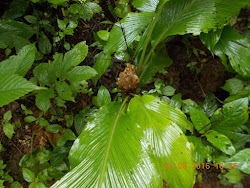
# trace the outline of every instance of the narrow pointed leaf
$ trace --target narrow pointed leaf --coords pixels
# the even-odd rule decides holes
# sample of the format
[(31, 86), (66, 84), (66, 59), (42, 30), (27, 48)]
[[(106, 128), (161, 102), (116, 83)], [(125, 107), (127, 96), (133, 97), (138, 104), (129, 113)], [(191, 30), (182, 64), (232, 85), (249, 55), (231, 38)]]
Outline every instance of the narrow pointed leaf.
[(0, 107), (1, 107), (17, 99), (34, 90), (36, 90), (40, 88), (23, 78), (17, 75), (13, 74), (0, 74)]
[(14, 56), (12, 56), (8, 59), (0, 63), (0, 74), (6, 74), (8, 73), (17, 74), (23, 77), (24, 77), (31, 67), (35, 59), (36, 49), (35, 44), (31, 44), (24, 47), (18, 52), (18, 55)]
[(66, 78), (67, 79), (73, 82), (78, 81), (87, 80), (93, 77), (98, 74), (97, 73), (96, 70), (88, 66), (77, 66), (75, 67), (67, 73)]
[(190, 117), (194, 125), (195, 129), (201, 133), (203, 133), (210, 128), (211, 125), (208, 124), (210, 124), (210, 120), (208, 118), (202, 111), (202, 110), (199, 109), (194, 107), (190, 107), (192, 108), (189, 108)]
[(98, 91), (97, 98), (97, 103), (99, 107), (100, 105), (100, 107), (111, 102), (111, 97), (109, 92), (107, 88), (102, 85)]

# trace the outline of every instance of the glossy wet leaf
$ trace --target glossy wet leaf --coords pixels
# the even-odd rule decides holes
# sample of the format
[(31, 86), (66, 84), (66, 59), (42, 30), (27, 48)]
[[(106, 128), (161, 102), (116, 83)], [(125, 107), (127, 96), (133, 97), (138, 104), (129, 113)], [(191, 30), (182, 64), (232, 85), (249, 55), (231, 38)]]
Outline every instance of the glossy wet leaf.
[(13, 74), (0, 74), (0, 107), (1, 107), (17, 99), (34, 90), (39, 90), (40, 88), (23, 78), (17, 75)]
[(53, 125), (50, 125), (46, 127), (46, 131), (52, 133), (56, 133), (62, 130), (63, 129), (60, 125), (56, 124), (51, 124)]
[(247, 125), (247, 122), (246, 124), (232, 130), (224, 130), (223, 133), (225, 135), (231, 140), (236, 150), (243, 148), (247, 142), (250, 142), (250, 136), (249, 121)]
[(229, 92), (231, 96), (232, 95), (239, 93), (242, 90), (244, 86), (244, 82), (241, 80), (236, 78), (232, 78), (227, 80), (226, 79), (226, 84), (222, 87), (221, 88)]
[(210, 120), (213, 122), (213, 129), (217, 131), (223, 133), (225, 129), (226, 131), (233, 130), (238, 127), (244, 124), (248, 119), (248, 111), (247, 113), (248, 107), (248, 98), (242, 98), (226, 104), (224, 106), (223, 104), (223, 109), (218, 109), (212, 116)]
[(133, 0), (132, 4), (133, 4), (134, 7), (140, 11), (145, 12), (151, 12), (155, 11), (157, 6), (159, 2), (159, 0)]
[(229, 159), (226, 159), (228, 160), (224, 162), (231, 163), (237, 163), (237, 169), (242, 171), (243, 172), (247, 174), (250, 174), (250, 157), (249, 159), (250, 153), (250, 149), (249, 148), (242, 150), (237, 153)]
[(249, 54), (250, 45), (247, 40), (245, 36), (243, 36), (237, 32), (234, 28), (228, 26), (223, 29), (220, 39), (217, 43), (214, 48), (214, 53), (221, 58), (222, 54), (226, 54), (228, 56), (230, 64), (234, 69), (237, 72), (243, 76), (250, 76), (250, 65), (249, 67), (250, 52)]
[[(141, 128), (144, 132), (146, 140), (149, 142), (150, 148), (153, 155), (152, 159), (156, 161), (158, 168), (159, 173), (166, 182), (170, 187), (192, 187), (194, 182), (194, 170), (190, 168), (194, 160), (193, 157), (193, 151), (191, 148), (191, 146), (186, 137), (176, 123), (178, 123), (186, 127), (191, 126), (183, 113), (177, 109), (174, 108), (166, 103), (160, 101), (152, 96), (146, 95), (142, 97), (138, 96), (132, 99), (128, 107), (128, 115), (138, 123)], [(178, 163), (186, 163), (188, 170), (178, 169)], [(172, 163), (174, 167), (173, 169), (164, 169), (164, 163)]]
[(211, 127), (210, 121), (206, 115), (205, 115), (203, 111), (197, 108), (193, 107), (192, 107), (190, 108), (189, 109), (190, 117), (195, 128), (199, 133), (203, 133)]
[(203, 163), (205, 158), (206, 158), (206, 152), (202, 143), (201, 138), (194, 136), (187, 136), (189, 142), (193, 144), (194, 146), (195, 162), (198, 163)]
[(52, 46), (47, 36), (42, 32), (42, 33), (38, 41), (38, 46), (40, 51), (44, 54), (49, 54), (51, 52)]
[(216, 131), (211, 131), (206, 134), (206, 136), (208, 141), (217, 148), (223, 152), (229, 155), (233, 155), (235, 153), (235, 149), (232, 144), (232, 143), (229, 138), (222, 134)]
[(56, 89), (59, 96), (61, 98), (68, 101), (72, 101), (75, 99), (72, 97), (72, 93), (73, 94), (71, 89), (69, 85), (64, 81), (62, 82), (56, 82)]
[(36, 177), (34, 172), (29, 169), (25, 168), (21, 169), (23, 170), (23, 176), (25, 180), (25, 181), (29, 182), (33, 182), (35, 180), (35, 176)]
[[(159, 51), (155, 51), (157, 52), (153, 53), (152, 58), (144, 68), (140, 77), (140, 83), (141, 85), (145, 84), (149, 80), (158, 72), (171, 65), (172, 64), (172, 60), (168, 55), (165, 48), (165, 44), (163, 48), (156, 49)], [(166, 96), (170, 96), (172, 95), (168, 95)]]
[(88, 52), (88, 46), (87, 46), (85, 41), (84, 41), (75, 45), (73, 49), (65, 53), (63, 60), (64, 61), (56, 61), (56, 63), (54, 63), (54, 67), (56, 70), (56, 75), (61, 78), (65, 78), (65, 74), (69, 71), (69, 69), (80, 64), (86, 57)]
[(50, 98), (54, 98), (55, 94), (54, 96), (54, 91), (53, 89), (49, 89), (47, 90), (39, 91), (37, 95), (36, 94), (36, 98), (35, 103), (38, 108), (43, 111), (47, 111), (51, 106)]
[(88, 66), (77, 66), (75, 67), (66, 74), (66, 78), (72, 82), (87, 80), (93, 77), (98, 74), (97, 73), (96, 70)]
[[(129, 46), (141, 32), (144, 28), (144, 27), (150, 23), (155, 13), (151, 12), (133, 13), (131, 12), (125, 17), (121, 20), (121, 23), (119, 22), (115, 24), (110, 33), (110, 35), (107, 44), (104, 49), (104, 53), (112, 53), (116, 51), (121, 51), (127, 49), (127, 45)], [(124, 37), (126, 37), (126, 42), (124, 38)]]
[(111, 62), (111, 54), (106, 54), (102, 52), (96, 55), (94, 61), (95, 59), (95, 63), (93, 67), (97, 72), (98, 74), (97, 76), (93, 78), (94, 83), (96, 84), (98, 80), (104, 73), (108, 68), (110, 66)]
[(214, 17), (213, 13), (215, 12), (215, 5), (213, 0), (209, 0), (205, 1), (201, 0), (171, 0), (166, 2), (162, 9), (159, 17), (156, 24), (152, 35), (152, 39), (154, 42), (154, 46), (158, 44), (165, 38), (172, 35), (189, 33), (200, 34), (201, 31), (214, 27)]
[(111, 102), (111, 97), (109, 92), (107, 88), (103, 86), (101, 86), (98, 91), (97, 96), (97, 103), (99, 107), (100, 105), (100, 107)]
[(7, 123), (3, 125), (3, 130), (6, 136), (7, 136), (10, 140), (15, 132), (14, 130), (15, 126), (13, 124)]
[(38, 80), (40, 84), (40, 85), (44, 86), (45, 85), (49, 85), (50, 81), (49, 78), (49, 74), (48, 70), (49, 68), (49, 64), (47, 63), (41, 63), (33, 69), (34, 78), (35, 76)]
[(216, 110), (218, 108), (216, 103), (215, 96), (211, 93), (209, 93), (205, 98), (205, 100), (198, 106), (200, 106), (202, 111), (209, 117), (211, 117)]
[(229, 21), (230, 18), (234, 16), (238, 16), (239, 13), (241, 9), (246, 7), (246, 5), (249, 5), (249, 1), (247, 0), (236, 0), (238, 1), (230, 0), (214, 0), (216, 7), (216, 22), (217, 22), (219, 27), (224, 26), (227, 21)]
[(85, 187), (104, 187), (108, 188), (117, 187), (125, 187), (129, 188), (134, 187), (157, 187), (160, 183), (162, 186), (162, 180), (154, 178), (154, 169), (147, 156), (141, 149), (142, 145), (141, 139), (143, 136), (143, 132), (131, 118), (123, 112), (124, 106), (117, 102), (113, 102), (103, 107), (95, 114), (93, 119), (89, 121), (84, 130), (74, 143), (71, 149), (69, 159), (72, 169), (69, 173), (65, 175), (62, 179), (54, 184), (51, 188), (60, 187), (76, 188)]
[(28, 25), (24, 24), (24, 23), (12, 20), (0, 20), (0, 37), (2, 34), (15, 35), (20, 36), (25, 38), (28, 39), (34, 34), (34, 32), (33, 28)]
[(18, 55), (14, 56), (12, 56), (8, 59), (0, 63), (0, 74), (17, 74), (23, 77), (25, 76), (32, 66), (33, 63), (35, 59), (36, 49), (35, 44), (31, 44), (24, 47), (18, 52)]

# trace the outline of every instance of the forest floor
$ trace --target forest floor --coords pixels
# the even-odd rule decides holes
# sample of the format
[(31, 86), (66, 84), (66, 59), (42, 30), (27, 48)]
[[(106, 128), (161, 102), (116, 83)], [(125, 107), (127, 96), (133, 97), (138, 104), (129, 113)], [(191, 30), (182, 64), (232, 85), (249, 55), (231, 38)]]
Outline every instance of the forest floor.
[[(193, 99), (197, 104), (201, 103), (209, 92), (213, 92), (218, 99), (223, 100), (228, 97), (228, 93), (221, 89), (227, 79), (232, 78), (234, 74), (227, 72), (224, 67), (221, 61), (218, 57), (214, 57), (202, 43), (199, 38), (191, 36), (175, 36), (166, 46), (166, 50), (173, 61), (173, 63), (170, 67), (166, 68), (167, 74), (158, 73), (155, 77), (167, 81), (173, 80), (172, 86), (176, 89), (176, 93), (182, 93), (182, 99)], [(34, 125), (28, 127), (24, 121), (25, 116), (21, 109), (20, 104), (24, 104), (28, 109), (33, 111), (35, 117), (39, 115), (40, 111), (35, 105), (35, 97), (30, 96), (29, 99), (19, 100), (1, 108), (0, 109), (0, 123), (3, 115), (6, 111), (11, 110), (13, 115), (14, 121), (19, 121), (24, 125), (15, 130), (15, 134), (11, 140), (6, 137), (0, 126), (0, 140), (4, 147), (8, 150), (0, 153), (0, 155), (7, 167), (10, 171), (10, 175), (26, 187), (28, 184), (24, 181), (19, 163), (22, 157), (30, 151), (32, 132), (38, 128)], [(104, 20), (101, 16), (97, 15), (89, 22), (80, 22), (75, 31), (73, 36), (67, 36), (66, 41), (75, 44), (81, 41), (85, 40), (88, 45), (92, 44), (94, 40), (92, 33), (101, 29), (105, 29), (105, 25), (99, 23)], [(125, 64), (121, 62), (114, 62), (113, 68), (108, 69), (101, 78), (96, 87), (89, 80), (89, 86), (92, 87), (94, 93), (96, 94), (100, 85), (104, 85), (109, 91), (116, 87), (116, 79), (120, 73), (124, 70)], [(221, 170), (214, 168), (206, 170), (199, 170), (198, 173), (202, 173), (202, 180), (200, 183), (197, 179), (194, 188), (217, 188), (224, 187), (228, 188), (234, 186), (226, 186), (222, 185), (217, 177)], [(64, 115), (72, 113), (78, 114), (81, 109), (91, 104), (91, 96), (80, 94), (76, 97), (75, 103), (71, 102), (67, 102), (67, 108), (63, 110)], [(33, 149), (44, 147), (51, 148), (50, 141), (56, 140), (62, 133), (52, 135), (41, 129), (34, 134)], [(243, 18), (242, 21), (236, 23), (234, 26), (240, 33), (244, 34), (246, 25), (245, 18), (249, 18), (250, 14), (250, 10), (242, 10), (239, 18)], [(90, 47), (88, 55), (85, 61), (85, 65), (93, 66), (93, 57), (99, 52), (95, 47)], [(204, 62), (198, 63), (197, 67), (203, 67), (199, 73), (194, 73), (186, 65), (191, 62)], [(109, 19), (114, 22), (116, 21), (110, 14), (104, 2), (101, 5), (104, 11), (105, 19)], [(242, 182), (245, 187), (249, 187), (250, 177), (246, 175)], [(8, 58), (5, 54), (4, 50), (0, 50), (0, 62)], [(148, 84), (142, 88), (148, 90), (154, 88), (154, 84)], [(0, 15), (9, 7), (5, 3), (5, 6), (1, 6)], [(58, 52), (64, 52), (64, 48), (59, 46)], [(51, 115), (49, 112), (44, 116), (49, 118)], [(60, 17), (60, 12), (55, 13)], [(195, 50), (197, 53), (193, 53)]]

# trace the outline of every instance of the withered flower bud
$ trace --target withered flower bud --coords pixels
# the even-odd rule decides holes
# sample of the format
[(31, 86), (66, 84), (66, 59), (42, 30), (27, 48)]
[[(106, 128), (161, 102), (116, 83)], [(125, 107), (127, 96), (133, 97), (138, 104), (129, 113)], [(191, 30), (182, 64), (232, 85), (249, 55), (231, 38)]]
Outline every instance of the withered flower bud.
[(131, 64), (127, 64), (127, 66), (124, 71), (119, 74), (118, 83), (118, 89), (122, 90), (124, 93), (135, 92), (135, 91), (139, 86), (139, 78), (135, 73), (135, 66)]

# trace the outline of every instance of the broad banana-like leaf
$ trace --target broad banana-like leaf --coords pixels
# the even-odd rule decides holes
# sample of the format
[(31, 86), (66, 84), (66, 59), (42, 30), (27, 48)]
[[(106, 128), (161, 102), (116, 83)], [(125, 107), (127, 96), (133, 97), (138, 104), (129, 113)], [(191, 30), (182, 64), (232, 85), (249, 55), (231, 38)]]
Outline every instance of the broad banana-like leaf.
[(198, 35), (202, 30), (206, 30), (214, 27), (214, 22), (215, 4), (213, 0), (206, 0), (208, 1), (200, 0), (171, 0), (166, 2), (162, 9), (159, 17), (155, 26), (152, 34), (153, 46), (158, 45), (160, 41), (161, 41), (168, 36), (180, 34), (191, 33)]
[(238, 1), (232, 0), (213, 0), (215, 1), (216, 9), (216, 22), (218, 25), (218, 27), (220, 27), (226, 24), (226, 22), (230, 20), (230, 18), (237, 15), (242, 8), (246, 7), (250, 2), (249, 0), (236, 0)]
[[(214, 23), (215, 13), (215, 4), (213, 0), (209, 0), (205, 1), (201, 0), (171, 0), (169, 1), (160, 1), (156, 11), (155, 17), (150, 26), (149, 32), (150, 38), (148, 37), (144, 41), (142, 54), (139, 61), (138, 73), (141, 80), (142, 67), (148, 64), (152, 64), (152, 56), (155, 51), (156, 46), (165, 39), (169, 36), (190, 33), (197, 35), (201, 33), (201, 31), (207, 30), (215, 27), (215, 21)], [(147, 49), (151, 39), (151, 48)]]
[(142, 12), (151, 12), (155, 11), (157, 6), (159, 2), (159, 0), (133, 0), (133, 2), (132, 3), (135, 8)]
[(1, 107), (17, 99), (34, 90), (42, 89), (35, 85), (18, 75), (12, 74), (0, 74), (0, 107)]
[(128, 115), (138, 123), (141, 127), (144, 132), (145, 136), (148, 141), (153, 152), (153, 156), (154, 160), (157, 160), (157, 164), (158, 170), (161, 176), (166, 182), (168, 186), (177, 188), (182, 187), (192, 187), (194, 183), (195, 177), (195, 170), (191, 168), (194, 161), (193, 148), (192, 150), (191, 146), (186, 137), (176, 123), (178, 123), (184, 126), (191, 124), (180, 111), (172, 107), (166, 103), (160, 101), (154, 97), (145, 95), (144, 97), (138, 96), (133, 98), (129, 104), (128, 109)]
[(213, 52), (214, 48), (214, 47), (219, 40), (221, 36), (222, 30), (219, 29), (215, 31), (210, 31), (207, 33), (201, 33), (200, 36), (201, 41), (205, 44), (210, 51)]
[(250, 49), (250, 45), (248, 42), (246, 37), (239, 34), (236, 30), (231, 27), (228, 26), (223, 29), (220, 39), (216, 44), (214, 47), (214, 53), (219, 56), (221, 56), (221, 54), (225, 54), (228, 56), (230, 64), (234, 69), (236, 71), (243, 76), (248, 77), (250, 77), (250, 55), (249, 51)]
[(143, 136), (143, 132), (133, 120), (129, 116), (124, 113), (124, 103), (113, 102), (103, 106), (95, 115), (93, 119), (86, 125), (86, 127), (74, 143), (70, 152), (69, 160), (73, 170), (67, 174), (59, 181), (54, 184), (52, 188), (60, 188), (64, 187), (71, 188), (88, 188), (92, 187), (101, 188), (142, 188), (151, 187), (158, 188), (162, 187), (162, 180), (156, 173), (154, 165), (150, 161), (146, 152), (143, 152), (143, 145), (142, 140)]
[(131, 12), (125, 17), (121, 20), (121, 22), (116, 23), (110, 33), (110, 35), (107, 44), (104, 48), (104, 53), (112, 53), (116, 51), (118, 51), (125, 50), (135, 39), (137, 35), (141, 33), (141, 32), (145, 27), (147, 25), (151, 22), (154, 15), (154, 12), (149, 12), (133, 13)]

